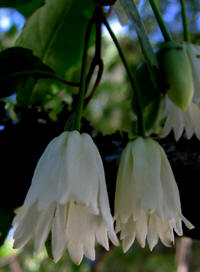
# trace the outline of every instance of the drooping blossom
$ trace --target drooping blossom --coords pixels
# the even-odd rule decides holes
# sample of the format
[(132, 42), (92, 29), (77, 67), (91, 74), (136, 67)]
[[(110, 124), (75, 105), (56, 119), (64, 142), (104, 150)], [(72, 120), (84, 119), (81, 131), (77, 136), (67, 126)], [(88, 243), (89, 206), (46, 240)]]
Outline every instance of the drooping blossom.
[(37, 164), (29, 191), (28, 192), (23, 205), (18, 211), (13, 223), (14, 227), (14, 248), (23, 247), (33, 236), (35, 252), (39, 252), (42, 248), (50, 232), (52, 237), (52, 252), (55, 263), (61, 258), (65, 250), (67, 249), (71, 258), (76, 264), (80, 264), (84, 254), (90, 260), (95, 260), (95, 239), (108, 250), (109, 246), (108, 237), (116, 246), (118, 241), (113, 228), (113, 220), (110, 211), (103, 166), (101, 158), (96, 146), (91, 137), (87, 134), (81, 134), (77, 131), (71, 132), (64, 132), (49, 143), (43, 154)]
[(165, 246), (171, 246), (175, 243), (174, 230), (179, 236), (183, 235), (182, 226), (182, 220), (189, 229), (193, 229), (193, 225), (182, 215), (179, 192), (168, 160), (162, 147), (156, 142), (150, 138), (146, 138), (138, 137), (137, 139), (128, 143), (122, 154), (117, 179), (115, 202), (115, 209), (116, 231), (120, 233), (120, 237), (124, 252), (126, 252), (134, 242), (136, 238), (141, 247), (145, 247), (145, 243), (147, 239), (151, 251), (160, 239)]

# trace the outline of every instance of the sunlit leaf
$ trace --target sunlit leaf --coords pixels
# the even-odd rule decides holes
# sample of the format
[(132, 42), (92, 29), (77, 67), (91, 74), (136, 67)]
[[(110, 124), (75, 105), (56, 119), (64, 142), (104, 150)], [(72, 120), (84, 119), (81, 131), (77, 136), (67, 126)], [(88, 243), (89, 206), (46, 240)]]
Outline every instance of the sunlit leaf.
[(36, 11), (28, 20), (22, 33), (18, 39), (17, 45), (33, 50), (34, 54), (38, 56), (42, 61), (50, 66), (60, 75), (65, 76), (69, 69), (77, 65), (82, 55), (85, 35), (88, 22), (92, 15), (94, 8), (94, 4), (92, 0), (86, 0), (82, 1), (78, 0), (48, 0), (44, 6)]

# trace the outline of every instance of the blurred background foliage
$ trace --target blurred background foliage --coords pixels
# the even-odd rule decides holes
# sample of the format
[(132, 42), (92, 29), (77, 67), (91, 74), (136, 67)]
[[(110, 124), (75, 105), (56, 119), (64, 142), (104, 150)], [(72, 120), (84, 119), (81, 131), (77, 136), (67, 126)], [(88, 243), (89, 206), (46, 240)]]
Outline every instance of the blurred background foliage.
[[(60, 261), (55, 265), (48, 257), (45, 249), (36, 255), (34, 252), (32, 244), (30, 242), (24, 249), (18, 250), (12, 250), (12, 241), (8, 238), (5, 243), (1, 248), (0, 253), (0, 271), (5, 272), (23, 272), (21, 271), (30, 272), (52, 272), (56, 271), (63, 272), (67, 271), (70, 272), (95, 272), (99, 271), (106, 272), (130, 272), (134, 271), (138, 272), (142, 271), (149, 272), (167, 272), (188, 271), (181, 268), (182, 263), (177, 261), (181, 259), (179, 251), (187, 249), (187, 254), (186, 258), (189, 259), (189, 271), (198, 272), (200, 271), (199, 243), (196, 241), (191, 242), (189, 238), (177, 239), (177, 249), (164, 247), (161, 243), (157, 245), (153, 252), (150, 252), (148, 248), (143, 249), (136, 243), (125, 255), (120, 247), (111, 247), (110, 251), (106, 251), (98, 246), (96, 249), (96, 261), (92, 262), (85, 258), (83, 260), (80, 266), (77, 266), (72, 263), (66, 252)], [(179, 263), (177, 268), (177, 262)]]
[[(42, 151), (50, 139), (61, 132), (66, 122), (70, 117), (77, 99), (78, 88), (68, 86), (55, 79), (44, 78), (26, 77), (19, 91), (11, 90), (12, 95), (0, 99), (0, 139), (6, 141), (1, 143), (2, 160), (8, 164), (2, 168), (2, 176), (8, 181), (8, 185), (1, 183), (0, 238), (2, 244), (10, 228), (13, 215), (13, 209), (22, 204), (24, 197), (29, 186), (35, 165)], [(80, 62), (86, 23), (82, 21), (81, 9), (75, 9), (77, 0), (70, 1), (70, 18), (74, 17), (75, 31), (67, 20), (67, 15), (62, 12), (66, 4), (64, 0), (50, 1), (52, 5), (47, 8), (50, 15), (42, 22), (38, 22), (44, 27), (51, 23), (52, 28), (61, 18), (65, 21), (55, 39), (52, 39), (53, 33), (47, 33), (45, 27), (40, 34), (46, 41), (45, 47), (41, 42), (36, 25), (38, 8), (44, 4), (44, 0), (24, 1), (0, 1), (0, 52), (15, 45), (27, 47), (47, 65), (66, 80), (78, 82), (79, 78)], [(177, 261), (175, 249), (164, 248), (160, 243), (152, 253), (147, 249), (141, 249), (136, 243), (127, 254), (123, 254), (121, 248), (113, 248), (107, 253), (98, 246), (96, 262), (91, 262), (85, 259), (80, 267), (73, 265), (66, 253), (58, 264), (54, 264), (47, 256), (45, 249), (38, 255), (35, 254), (31, 243), (22, 250), (12, 250), (12, 245), (11, 233), (0, 249), (0, 272), (35, 272), (68, 271), (93, 272), (97, 271), (110, 272), (127, 272), (131, 271), (140, 272), (177, 272)], [(121, 62), (117, 51), (105, 29), (103, 27), (102, 55), (104, 63), (104, 71), (102, 80), (84, 113), (85, 120), (84, 127), (85, 131), (90, 131), (94, 137), (100, 132), (104, 135), (111, 135), (116, 132), (125, 133), (131, 137), (135, 118), (132, 108), (132, 99), (133, 95), (123, 66)], [(142, 62), (143, 58), (136, 34), (132, 25), (121, 27), (115, 14), (111, 9), (109, 13), (109, 21), (118, 38), (124, 52), (133, 71), (137, 68), (138, 64)], [(179, 0), (161, 0), (157, 1), (160, 6), (171, 32), (176, 39), (182, 40), (182, 30)], [(163, 39), (148, 2), (144, 0), (140, 2), (139, 9), (151, 41), (155, 49)], [(200, 2), (196, 0), (186, 1), (189, 16), (190, 26), (193, 41), (197, 43), (200, 41)], [(188, 246), (183, 247), (189, 254), (189, 264), (191, 272), (200, 272), (200, 244), (197, 240)], [(94, 51), (94, 40), (92, 40), (89, 55), (91, 61)], [(112, 164), (112, 149), (108, 157), (104, 156), (105, 161), (109, 157)], [(23, 27), (28, 19), (28, 23), (22, 35)], [(60, 6), (52, 12), (51, 8), (56, 5)], [(2, 93), (4, 88), (0, 81)], [(27, 39), (31, 32), (31, 40)], [(86, 21), (92, 8), (86, 16)], [(3, 66), (0, 71), (5, 72)], [(102, 146), (103, 153), (106, 146)], [(12, 60), (8, 64), (13, 65)], [(176, 243), (180, 245), (180, 239)], [(177, 255), (179, 254), (177, 246)], [(106, 145), (107, 149), (111, 148)]]

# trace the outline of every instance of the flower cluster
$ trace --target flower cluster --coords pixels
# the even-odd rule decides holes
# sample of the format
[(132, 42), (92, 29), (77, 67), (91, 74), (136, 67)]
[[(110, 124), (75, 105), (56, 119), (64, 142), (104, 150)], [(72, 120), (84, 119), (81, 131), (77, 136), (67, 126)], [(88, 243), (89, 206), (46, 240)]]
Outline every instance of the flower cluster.
[(118, 173), (115, 202), (115, 209), (116, 231), (113, 226), (113, 220), (110, 210), (103, 165), (100, 155), (91, 137), (87, 134), (76, 131), (64, 132), (50, 142), (36, 166), (31, 185), (23, 205), (18, 210), (13, 222), (14, 228), (14, 248), (23, 247), (33, 236), (35, 251), (39, 253), (51, 232), (52, 252), (55, 263), (59, 260), (67, 248), (71, 259), (79, 265), (84, 255), (91, 260), (95, 260), (95, 239), (108, 251), (110, 239), (114, 245), (118, 245), (118, 239), (115, 232), (121, 232), (120, 237), (123, 242), (123, 250), (127, 251), (136, 238), (144, 248), (146, 237), (151, 250), (157, 243), (159, 237), (166, 246), (174, 244), (174, 230), (178, 235), (182, 235), (181, 220), (190, 228), (194, 227), (182, 216), (179, 194), (168, 160), (159, 144), (149, 138), (145, 139), (140, 137), (129, 143), (123, 152)]
[[(166, 246), (173, 246), (175, 242), (175, 234), (183, 236), (182, 222), (189, 230), (195, 227), (182, 215), (180, 196), (174, 176), (168, 160), (162, 147), (150, 137), (146, 137), (147, 123), (150, 123), (149, 127), (153, 128), (158, 119), (161, 106), (161, 93), (158, 88), (167, 93), (165, 101), (166, 107), (163, 116), (166, 120), (161, 133), (161, 137), (166, 137), (173, 129), (176, 141), (181, 137), (184, 131), (188, 140), (195, 134), (200, 141), (200, 110), (198, 105), (200, 101), (200, 47), (189, 43), (175, 42), (168, 31), (159, 9), (154, 1), (149, 1), (165, 39), (159, 50), (155, 56), (136, 6), (144, 3), (139, 0), (94, 1), (80, 8), (74, 18), (82, 17), (84, 23), (81, 37), (85, 40), (80, 72), (80, 80), (77, 84), (67, 81), (55, 75), (51, 77), (72, 86), (79, 86), (79, 93), (77, 99), (77, 105), (73, 114), (72, 128), (77, 130), (64, 132), (49, 143), (37, 164), (29, 190), (22, 206), (18, 208), (13, 222), (14, 232), (14, 248), (24, 247), (33, 238), (35, 251), (39, 253), (47, 240), (51, 240), (51, 252), (55, 262), (59, 261), (66, 250), (73, 262), (79, 266), (84, 256), (95, 261), (95, 245), (96, 241), (108, 251), (110, 240), (115, 246), (119, 245), (118, 235), (125, 253), (137, 239), (142, 248), (148, 243), (151, 251), (160, 240)], [(91, 137), (87, 133), (80, 134), (81, 120), (83, 114), (85, 98), (89, 101), (97, 88), (102, 76), (103, 66), (101, 51), (101, 27), (104, 23), (115, 44), (124, 65), (134, 93), (132, 105), (137, 122), (137, 137), (128, 143), (122, 153), (118, 171), (116, 189), (114, 218), (111, 213), (102, 160), (98, 150)], [(134, 78), (125, 57), (115, 36), (107, 21), (102, 6), (115, 4), (114, 9), (122, 25), (126, 25), (129, 19), (133, 20), (145, 60), (145, 64), (141, 70), (142, 78), (142, 83), (138, 85), (140, 72)], [(93, 28), (96, 28), (95, 35), (96, 39), (92, 63), (88, 73), (87, 64), (88, 53)], [(90, 80), (96, 72), (96, 65), (99, 69), (91, 94), (87, 95), (90, 85)], [(146, 79), (145, 68), (152, 86), (145, 84), (141, 86)], [(37, 13), (27, 28), (34, 29), (34, 24)], [(72, 15), (76, 9), (72, 6), (68, 13)], [(29, 36), (24, 32), (21, 41)], [(82, 43), (78, 42), (79, 48), (80, 53)], [(147, 85), (148, 92), (143, 93)], [(73, 21), (66, 22), (73, 26)]]

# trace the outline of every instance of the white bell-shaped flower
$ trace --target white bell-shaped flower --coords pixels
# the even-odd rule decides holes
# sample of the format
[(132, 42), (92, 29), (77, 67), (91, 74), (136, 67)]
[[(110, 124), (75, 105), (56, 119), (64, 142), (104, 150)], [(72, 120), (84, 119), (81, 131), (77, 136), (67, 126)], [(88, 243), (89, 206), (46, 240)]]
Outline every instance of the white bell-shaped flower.
[(182, 220), (188, 228), (192, 229), (193, 225), (182, 215), (179, 192), (169, 163), (164, 151), (160, 145), (150, 138), (146, 138), (138, 137), (137, 139), (128, 143), (122, 154), (117, 179), (115, 202), (115, 210), (116, 232), (121, 232), (120, 235), (124, 252), (128, 250), (136, 238), (143, 248), (147, 239), (151, 251), (158, 242), (159, 238), (165, 246), (172, 246), (175, 240), (174, 235), (174, 231), (180, 236), (183, 234), (182, 229)]
[(25, 200), (23, 206), (19, 208), (13, 222), (14, 228), (14, 247), (17, 248), (24, 246), (33, 236), (35, 249), (38, 253), (42, 248), (50, 232), (52, 233), (52, 251), (55, 263), (61, 258), (67, 248), (71, 259), (79, 265), (84, 255), (91, 260), (95, 260), (95, 239), (108, 250), (109, 248), (108, 236), (116, 246), (118, 241), (113, 228), (113, 220), (110, 211), (109, 203), (105, 180), (104, 170), (101, 158), (96, 146), (91, 137), (87, 134), (81, 134), (77, 131), (72, 132), (64, 132), (50, 142), (39, 161), (35, 170), (31, 185)]
[(174, 104), (171, 100), (166, 97), (166, 102), (165, 109), (163, 114), (164, 115), (162, 116), (167, 118), (161, 133), (160, 137), (163, 138), (167, 136), (170, 132), (172, 129), (174, 132), (175, 140), (178, 141), (182, 135), (185, 130), (185, 135), (187, 139), (189, 139), (195, 134), (198, 139), (200, 140), (200, 109), (198, 105), (193, 103), (192, 102), (187, 110), (188, 111), (183, 111)]
[(193, 44), (189, 43), (184, 43), (185, 48), (186, 48), (190, 63), (192, 70), (193, 81), (194, 91), (193, 102), (198, 104), (199, 102), (200, 104), (200, 46), (198, 45)]

